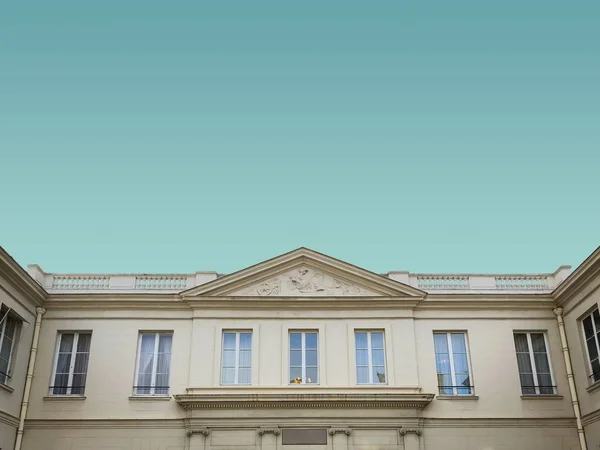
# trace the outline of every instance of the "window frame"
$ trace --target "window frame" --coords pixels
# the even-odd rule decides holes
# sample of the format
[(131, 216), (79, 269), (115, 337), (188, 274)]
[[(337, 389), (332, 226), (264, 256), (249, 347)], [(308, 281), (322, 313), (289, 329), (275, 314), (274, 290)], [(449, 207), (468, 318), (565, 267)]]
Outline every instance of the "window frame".
[(592, 327), (594, 334), (593, 333), (594, 340), (598, 354), (597, 360), (600, 364), (600, 343), (598, 337), (598, 331), (595, 324), (593, 316), (594, 312), (598, 312), (600, 315), (600, 309), (597, 304), (580, 318), (580, 325), (581, 333), (583, 341), (583, 346), (585, 349), (585, 354), (587, 357), (587, 365), (589, 374), (588, 379), (592, 384), (600, 382), (600, 372), (594, 373), (591, 359), (587, 343), (587, 339), (585, 333), (584, 321), (588, 318), (591, 318)]
[[(320, 363), (320, 346), (319, 329), (288, 329), (288, 385), (293, 386), (301, 385), (302, 386), (316, 386), (321, 384)], [(307, 367), (306, 362), (306, 334), (315, 334), (317, 339), (316, 348), (317, 355), (316, 360), (316, 364), (317, 382), (306, 382), (306, 371)], [(292, 349), (291, 344), (291, 334), (301, 334), (301, 347), (300, 349), (302, 357), (301, 368), (301, 373), (302, 383), (293, 383), (291, 380), (292, 365), (291, 356)], [(313, 366), (308, 366), (312, 368)]]
[[(515, 334), (525, 334), (527, 338), (528, 352), (530, 362), (532, 369), (532, 373), (534, 382), (534, 386), (527, 386), (535, 389), (535, 394), (527, 394), (523, 393), (523, 386), (521, 385), (520, 376), (521, 374), (517, 359), (517, 370), (519, 377), (519, 383), (521, 387), (522, 395), (528, 396), (533, 395), (557, 395), (557, 388), (552, 366), (552, 362), (550, 354), (550, 348), (547, 334), (547, 330), (513, 330), (513, 343)], [(543, 388), (551, 387), (553, 392), (550, 394), (544, 394), (540, 393), (540, 388), (538, 378), (537, 366), (535, 362), (533, 347), (531, 338), (531, 334), (541, 334), (544, 339), (545, 350), (548, 361), (550, 377), (551, 378), (552, 386), (540, 386)], [(518, 354), (515, 343), (515, 357)]]
[[(450, 366), (452, 382), (454, 383), (452, 387), (452, 393), (442, 393), (443, 388), (448, 388), (451, 386), (439, 386), (439, 380), (438, 383), (438, 395), (445, 396), (475, 396), (475, 385), (473, 377), (473, 372), (470, 357), (470, 349), (468, 336), (468, 332), (463, 330), (453, 330), (449, 331), (433, 331), (434, 343), (434, 356), (436, 371), (436, 379), (438, 374), (437, 369), (437, 353), (435, 350), (435, 335), (438, 334), (446, 336), (448, 348), (448, 355)], [(470, 384), (469, 388), (471, 392), (463, 394), (458, 392), (458, 389), (462, 389), (462, 387), (457, 385), (454, 361), (454, 352), (452, 347), (451, 334), (463, 334), (465, 339), (465, 348)]]
[[(386, 357), (386, 345), (385, 338), (386, 340), (385, 330), (381, 329), (354, 329), (354, 341), (355, 345), (354, 348), (356, 372), (356, 385), (373, 385), (375, 386), (380, 385), (388, 385), (388, 372)], [(382, 383), (373, 381), (372, 343), (372, 333), (380, 333), (382, 337), (383, 363), (385, 382)], [(367, 333), (367, 342), (368, 366), (361, 365), (360, 367), (368, 367), (369, 371), (369, 382), (360, 382), (358, 372), (359, 364), (355, 353), (358, 352), (356, 336), (359, 333)]]
[(0, 320), (4, 320), (0, 324), (0, 351), (4, 342), (6, 329), (9, 319), (15, 320), (15, 325), (12, 337), (11, 347), (9, 353), (7, 368), (7, 373), (0, 373), (0, 385), (9, 386), (9, 381), (12, 377), (14, 365), (14, 358), (17, 351), (23, 320), (21, 317), (16, 314), (12, 308), (5, 304), (0, 303)]
[[(92, 331), (86, 330), (60, 330), (57, 334), (54, 357), (53, 369), (51, 375), (49, 390), (48, 396), (68, 396), (81, 397), (85, 396), (85, 390), (87, 386), (87, 378), (89, 366), (89, 362), (91, 357), (91, 349)], [(86, 376), (86, 383), (82, 388), (84, 392), (72, 394), (74, 371), (79, 339), (79, 335), (90, 335), (90, 351), (88, 352), (88, 363), (85, 374)], [(54, 386), (60, 351), (63, 335), (73, 334), (73, 342), (70, 354), (71, 354), (66, 390), (65, 394), (54, 393), (54, 389), (63, 388), (63, 387)]]
[[(222, 330), (221, 345), (221, 365), (220, 384), (224, 386), (231, 386), (238, 385), (247, 386), (252, 385), (252, 364), (253, 352), (252, 348), (253, 344), (253, 330), (224, 329)], [(227, 383), (223, 380), (225, 365), (224, 367), (225, 359), (225, 334), (235, 334), (236, 338), (235, 357), (235, 364), (234, 368), (235, 374), (233, 383)], [(240, 368), (239, 364), (241, 347), (240, 346), (241, 334), (250, 334), (250, 381), (247, 383), (239, 383), (239, 372)]]
[[(133, 389), (132, 387), (134, 397), (170, 397), (170, 392), (171, 368), (173, 348), (173, 343), (174, 331), (139, 331), (138, 334), (137, 353)], [(154, 346), (152, 370), (152, 379), (150, 387), (150, 392), (138, 392), (142, 387), (136, 385), (139, 379), (139, 368), (141, 357), (142, 340), (144, 335), (154, 335)], [(161, 335), (171, 335), (171, 350), (168, 365), (169, 369), (166, 389), (167, 393), (156, 393), (156, 384), (158, 360), (158, 351)], [(164, 389), (164, 387), (158, 389)]]

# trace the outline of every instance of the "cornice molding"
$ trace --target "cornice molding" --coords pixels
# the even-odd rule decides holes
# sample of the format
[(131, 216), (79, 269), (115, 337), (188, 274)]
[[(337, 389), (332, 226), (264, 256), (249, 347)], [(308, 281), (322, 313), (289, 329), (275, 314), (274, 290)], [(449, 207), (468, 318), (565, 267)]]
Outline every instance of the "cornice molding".
[(552, 295), (558, 306), (564, 306), (592, 281), (600, 275), (600, 246), (589, 256), (561, 283), (553, 290)]
[(11, 284), (16, 289), (28, 299), (36, 306), (42, 306), (48, 294), (4, 249), (0, 246), (0, 275), (7, 279)]
[(365, 394), (351, 393), (339, 394), (317, 393), (287, 393), (277, 394), (255, 393), (233, 393), (229, 394), (190, 394), (174, 395), (175, 399), (184, 410), (205, 409), (260, 409), (283, 408), (303, 409), (310, 408), (389, 408), (424, 409), (432, 400), (435, 394), (392, 394), (388, 393), (376, 394)]
[(600, 408), (596, 410), (582, 416), (581, 421), (582, 419), (582, 424), (583, 426), (587, 426), (600, 420)]
[(27, 419), (25, 429), (116, 429), (186, 429), (184, 419), (88, 419)]
[(455, 418), (430, 418), (424, 417), (423, 422), (423, 428), (576, 428), (576, 422), (575, 418), (565, 417), (567, 418), (471, 418), (467, 417)]
[(19, 424), (19, 418), (1, 410), (0, 411), (0, 423), (3, 423), (13, 427), (17, 428)]

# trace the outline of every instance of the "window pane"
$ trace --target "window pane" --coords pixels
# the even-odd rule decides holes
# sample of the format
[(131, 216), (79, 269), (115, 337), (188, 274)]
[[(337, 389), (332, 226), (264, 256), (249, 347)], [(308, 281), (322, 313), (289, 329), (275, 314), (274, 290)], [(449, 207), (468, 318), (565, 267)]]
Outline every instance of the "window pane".
[(382, 366), (374, 366), (373, 369), (373, 383), (378, 384), (382, 384), (386, 383), (385, 374), (385, 368)]
[(543, 334), (539, 333), (531, 333), (531, 338), (533, 350), (535, 352), (546, 352), (545, 342)]
[(240, 333), (240, 349), (249, 350), (251, 349), (251, 345), (252, 335), (251, 333)]
[(445, 334), (441, 334), (437, 333), (439, 334), (434, 334), (434, 338), (435, 352), (437, 353), (441, 353), (448, 354), (447, 335)]
[(598, 351), (596, 343), (594, 338), (593, 337), (589, 339), (586, 341), (590, 360), (593, 360), (598, 358)]
[(223, 355), (223, 367), (228, 367), (230, 368), (235, 367), (235, 357), (236, 353), (235, 350), (224, 350)]
[(367, 366), (368, 364), (368, 351), (366, 350), (357, 350), (356, 354), (357, 364), (357, 365), (362, 366)]
[(86, 374), (84, 373), (82, 374), (75, 374), (73, 377), (73, 382), (71, 390), (71, 394), (74, 395), (83, 395), (85, 390), (86, 378)]
[(463, 395), (470, 394), (471, 394), (470, 382), (470, 378), (468, 373), (457, 373), (456, 375), (457, 387), (457, 394)]
[(442, 353), (438, 353), (440, 354), (436, 354), (436, 364), (437, 372), (440, 373), (449, 374), (451, 373), (451, 369), (449, 356), (450, 355)]
[(292, 350), (290, 353), (290, 365), (293, 366), (301, 366), (302, 364), (302, 351), (300, 350)]
[(447, 395), (451, 395), (453, 394), (453, 390), (452, 385), (454, 384), (450, 373), (438, 373), (438, 385), (440, 388), (440, 393), (443, 394)]
[(357, 382), (363, 384), (369, 383), (369, 368), (367, 367), (357, 367)]
[(533, 373), (532, 369), (530, 357), (529, 353), (517, 353), (517, 359), (519, 371), (519, 373)]
[(67, 373), (69, 372), (71, 357), (71, 353), (62, 353), (58, 355), (56, 373)]
[(156, 369), (157, 373), (162, 374), (168, 374), (170, 371), (170, 353), (166, 353), (162, 354), (159, 353), (157, 357), (157, 367)]
[(372, 350), (372, 364), (375, 366), (384, 366), (385, 362), (384, 361), (384, 351), (382, 350)]
[(141, 353), (140, 356), (139, 369), (139, 373), (152, 373), (153, 364), (154, 360), (154, 354), (152, 353)]
[(7, 363), (10, 358), (12, 343), (11, 339), (5, 338), (2, 343), (2, 347), (0, 349), (0, 359), (4, 359)]
[(236, 333), (224, 333), (224, 349), (228, 349), (235, 350), (236, 346)]
[(158, 352), (161, 353), (171, 353), (172, 343), (172, 335), (168, 335), (164, 334), (159, 336), (159, 345)]
[(452, 343), (453, 353), (466, 353), (466, 346), (465, 335), (462, 333), (452, 333), (451, 335), (451, 339)]
[(301, 333), (290, 333), (290, 348), (293, 349), (301, 349), (302, 347), (302, 338)]
[(594, 336), (594, 332), (592, 324), (592, 318), (593, 317), (589, 316), (583, 320), (583, 325), (586, 338), (587, 339), (588, 339)]
[(155, 394), (158, 395), (164, 395), (168, 394), (169, 384), (169, 374), (167, 373), (161, 373), (163, 374), (158, 374), (156, 375), (155, 386)]
[(8, 360), (1, 358), (0, 359), (0, 382), (4, 384), (8, 383), (7, 382), (8, 374), (8, 364), (9, 366)]
[(367, 333), (365, 332), (357, 332), (359, 333), (355, 333), (356, 347), (356, 349), (367, 349), (368, 347)]
[(241, 368), (239, 371), (238, 383), (241, 384), (250, 384), (251, 382), (251, 369), (249, 368)]
[(594, 374), (594, 381), (596, 381), (600, 379), (600, 360), (598, 359), (596, 359), (591, 362), (592, 372), (593, 376)]
[(453, 355), (454, 359), (454, 369), (456, 373), (464, 373), (468, 374), (469, 372), (467, 359), (466, 354), (455, 354)]
[(310, 350), (306, 351), (306, 365), (309, 366), (317, 366), (318, 363), (317, 352), (316, 350)]
[(538, 373), (550, 373), (550, 370), (548, 358), (546, 353), (535, 353), (534, 355), (534, 359), (536, 367)]
[(89, 357), (89, 353), (77, 353), (75, 359), (74, 369), (74, 373), (79, 374), (83, 374), (87, 373), (88, 363)]
[(379, 332), (374, 332), (372, 333), (371, 334), (371, 347), (374, 349), (383, 349), (383, 333)]
[[(538, 385), (540, 388), (540, 393), (545, 394), (543, 393), (548, 393), (552, 394), (553, 392), (553, 385), (552, 381), (551, 376), (548, 372), (543, 374), (538, 374)], [(549, 388), (550, 392), (547, 392)]]
[(138, 374), (136, 394), (150, 394), (151, 390), (152, 378), (152, 374), (150, 373), (145, 374), (143, 373)]
[(291, 367), (290, 370), (290, 383), (300, 383), (302, 380), (302, 368), (300, 367)]
[(306, 333), (306, 340), (305, 345), (306, 349), (317, 349), (317, 333)]
[(61, 337), (60, 343), (60, 347), (59, 351), (62, 352), (71, 352), (73, 347), (74, 335), (72, 334), (62, 334)]
[(251, 367), (251, 351), (246, 350), (242, 350), (239, 354), (239, 367), (245, 367), (247, 368)]
[(306, 371), (306, 383), (318, 383), (318, 372), (317, 368), (307, 368)]
[(79, 334), (77, 348), (77, 352), (82, 353), (89, 353), (90, 349), (91, 341), (91, 334)]
[(142, 334), (141, 351), (143, 353), (154, 353), (155, 334)]
[[(17, 326), (17, 320), (12, 317), (8, 316), (7, 315), (6, 319), (5, 338), (9, 338), (11, 340), (15, 339), (14, 338), (14, 334)], [(5, 316), (2, 314), (0, 314), (0, 319)], [(1, 329), (1, 324), (0, 327)]]
[(529, 351), (528, 344), (527, 335), (524, 333), (515, 333), (514, 336), (515, 348), (517, 352), (523, 352), (527, 353)]
[(533, 374), (528, 373), (526, 374), (520, 374), (520, 381), (522, 388), (522, 394), (525, 395), (535, 395), (536, 393), (534, 385), (534, 381)]
[(55, 395), (66, 395), (67, 393), (67, 387), (69, 375), (67, 374), (57, 374), (54, 379), (54, 383), (53, 392), (51, 392)]
[(222, 375), (222, 380), (223, 384), (234, 384), (235, 382), (235, 369), (233, 368), (224, 368), (222, 372), (223, 376)]

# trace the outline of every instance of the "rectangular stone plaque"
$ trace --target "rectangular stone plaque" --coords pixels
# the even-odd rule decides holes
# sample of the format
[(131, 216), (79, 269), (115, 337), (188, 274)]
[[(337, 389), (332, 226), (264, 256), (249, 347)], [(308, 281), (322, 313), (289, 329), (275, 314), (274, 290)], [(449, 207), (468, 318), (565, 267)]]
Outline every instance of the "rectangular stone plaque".
[(327, 445), (327, 429), (282, 429), (282, 445)]

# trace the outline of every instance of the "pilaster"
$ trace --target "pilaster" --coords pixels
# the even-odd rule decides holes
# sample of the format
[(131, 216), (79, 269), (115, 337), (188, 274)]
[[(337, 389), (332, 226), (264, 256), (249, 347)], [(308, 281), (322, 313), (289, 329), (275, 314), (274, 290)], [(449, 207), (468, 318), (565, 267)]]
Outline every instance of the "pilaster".
[(344, 427), (333, 427), (328, 430), (328, 434), (332, 436), (332, 450), (348, 450), (349, 444), (349, 436), (352, 431), (350, 428)]
[(420, 450), (420, 437), (423, 431), (419, 428), (402, 428), (400, 431), (400, 435), (403, 436), (404, 444), (404, 450)]
[(211, 431), (207, 428), (196, 428), (198, 429), (189, 428), (186, 433), (188, 437), (188, 450), (205, 450), (207, 437), (208, 437)]
[(277, 427), (262, 427), (257, 430), (258, 435), (261, 436), (261, 450), (277, 450), (278, 444), (278, 437), (281, 433), (281, 430)]

